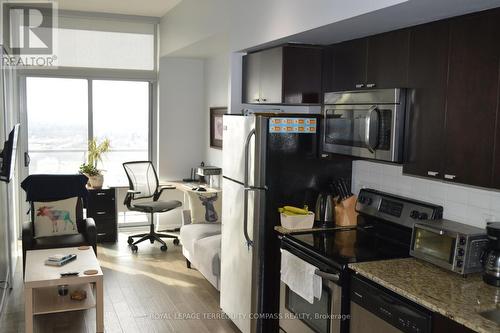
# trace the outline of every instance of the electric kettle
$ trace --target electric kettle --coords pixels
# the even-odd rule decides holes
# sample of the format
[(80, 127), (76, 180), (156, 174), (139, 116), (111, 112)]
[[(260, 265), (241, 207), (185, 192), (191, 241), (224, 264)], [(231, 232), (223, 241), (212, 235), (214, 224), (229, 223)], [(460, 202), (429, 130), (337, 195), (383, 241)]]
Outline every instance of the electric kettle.
[(333, 227), (335, 223), (335, 210), (334, 199), (332, 194), (324, 193), (320, 193), (317, 198), (315, 209), (315, 224), (319, 227)]

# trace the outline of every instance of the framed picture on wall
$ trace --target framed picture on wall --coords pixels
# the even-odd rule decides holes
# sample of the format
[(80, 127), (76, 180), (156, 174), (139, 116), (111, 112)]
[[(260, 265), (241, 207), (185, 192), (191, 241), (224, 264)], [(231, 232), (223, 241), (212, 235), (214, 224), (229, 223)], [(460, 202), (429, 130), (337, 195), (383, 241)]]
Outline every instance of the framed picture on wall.
[(227, 113), (228, 109), (227, 107), (211, 107), (210, 110), (210, 147), (220, 149), (222, 149), (223, 141), (222, 143), (223, 133), (223, 115)]

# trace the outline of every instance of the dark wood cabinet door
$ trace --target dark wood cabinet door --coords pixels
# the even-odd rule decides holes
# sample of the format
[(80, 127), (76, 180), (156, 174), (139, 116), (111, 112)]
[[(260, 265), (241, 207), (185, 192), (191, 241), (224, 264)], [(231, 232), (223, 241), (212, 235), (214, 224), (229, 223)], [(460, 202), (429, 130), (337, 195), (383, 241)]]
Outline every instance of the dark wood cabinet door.
[(368, 38), (367, 55), (367, 79), (366, 81), (367, 87), (380, 88), (391, 88), (406, 87), (407, 83), (409, 48), (409, 38), (410, 34), (408, 29), (403, 29), (377, 35)]
[(260, 61), (261, 57), (260, 53), (251, 53), (244, 56), (242, 62), (243, 75), (242, 90), (242, 103), (259, 103), (260, 95)]
[(283, 48), (283, 102), (286, 104), (316, 104), (321, 103), (322, 57), (322, 49), (315, 47), (295, 47), (291, 46)]
[(499, 61), (498, 25), (494, 16), (488, 13), (480, 13), (451, 20), (450, 31), (450, 47), (449, 74), (447, 94), (445, 153), (445, 179), (457, 182), (486, 187), (491, 186), (494, 145), (495, 126), (498, 97)]
[(366, 71), (367, 39), (363, 38), (334, 45), (333, 50), (333, 70), (332, 91), (352, 90), (356, 89), (356, 85), (366, 83)]
[(273, 48), (259, 52), (260, 54), (260, 102), (267, 104), (282, 104), (282, 92), (283, 84), (282, 86), (283, 74), (283, 47), (276, 47), (278, 48)]
[[(496, 129), (494, 145), (495, 146), (494, 159), (494, 163), (492, 175), (492, 187), (495, 188), (500, 189), (500, 87), (498, 87), (497, 99), (496, 122)], [(497, 41), (500, 40), (500, 8), (490, 13), (492, 17), (494, 24), (494, 28), (493, 28), (496, 33), (494, 37)]]
[(435, 178), (443, 177), (444, 131), (449, 45), (449, 22), (437, 22), (416, 27), (412, 29), (410, 36), (410, 45), (408, 75), (408, 113), (406, 119), (405, 152), (405, 160), (403, 168), (404, 173), (420, 176), (429, 176)]

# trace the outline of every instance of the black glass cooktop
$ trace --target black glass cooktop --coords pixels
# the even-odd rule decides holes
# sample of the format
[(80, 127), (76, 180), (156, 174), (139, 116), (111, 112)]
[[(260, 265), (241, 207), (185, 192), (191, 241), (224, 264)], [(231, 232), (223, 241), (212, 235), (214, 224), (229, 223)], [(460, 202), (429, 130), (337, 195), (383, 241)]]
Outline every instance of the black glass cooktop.
[(337, 265), (343, 268), (349, 263), (407, 257), (409, 256), (409, 243), (411, 235), (408, 231), (390, 231), (371, 226), (363, 228), (353, 229), (347, 229), (330, 231), (288, 235), (286, 237), (291, 244), (298, 244), (302, 250), (329, 263)]

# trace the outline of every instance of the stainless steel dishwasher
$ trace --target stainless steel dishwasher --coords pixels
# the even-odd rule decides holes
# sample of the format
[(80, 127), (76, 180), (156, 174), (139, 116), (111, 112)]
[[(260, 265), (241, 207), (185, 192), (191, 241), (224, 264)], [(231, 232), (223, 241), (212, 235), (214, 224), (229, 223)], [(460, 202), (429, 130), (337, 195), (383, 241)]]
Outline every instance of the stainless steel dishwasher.
[(396, 295), (382, 287), (358, 276), (351, 276), (350, 310), (351, 314), (350, 325), (350, 333), (395, 333), (399, 332), (412, 333), (430, 333), (432, 330), (432, 312), (410, 301)]

